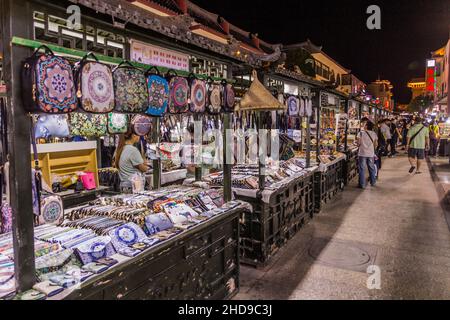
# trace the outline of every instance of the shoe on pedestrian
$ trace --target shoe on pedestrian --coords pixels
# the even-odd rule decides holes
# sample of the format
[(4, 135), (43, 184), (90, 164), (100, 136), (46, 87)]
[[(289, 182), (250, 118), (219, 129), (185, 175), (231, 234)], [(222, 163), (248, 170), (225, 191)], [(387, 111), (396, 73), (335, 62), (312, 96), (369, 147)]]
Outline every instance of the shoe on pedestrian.
[(358, 188), (359, 189), (363, 189), (364, 191), (365, 187), (364, 186), (358, 185), (357, 189)]
[(416, 171), (415, 174), (422, 174), (422, 172), (418, 171)]
[(416, 168), (415, 166), (411, 166), (411, 168), (409, 170), (409, 174), (413, 174), (415, 172)]

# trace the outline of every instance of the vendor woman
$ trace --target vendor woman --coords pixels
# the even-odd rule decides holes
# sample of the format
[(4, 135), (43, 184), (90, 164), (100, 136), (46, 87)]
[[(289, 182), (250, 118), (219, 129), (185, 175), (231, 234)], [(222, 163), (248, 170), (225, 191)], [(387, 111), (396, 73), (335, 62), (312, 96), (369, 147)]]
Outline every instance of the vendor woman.
[(136, 135), (131, 132), (128, 132), (119, 136), (119, 143), (116, 152), (114, 162), (115, 167), (119, 170), (120, 185), (122, 191), (131, 191), (131, 179), (134, 174), (139, 173), (144, 173), (148, 171), (149, 167), (145, 161), (140, 151), (135, 145), (139, 143), (140, 137)]

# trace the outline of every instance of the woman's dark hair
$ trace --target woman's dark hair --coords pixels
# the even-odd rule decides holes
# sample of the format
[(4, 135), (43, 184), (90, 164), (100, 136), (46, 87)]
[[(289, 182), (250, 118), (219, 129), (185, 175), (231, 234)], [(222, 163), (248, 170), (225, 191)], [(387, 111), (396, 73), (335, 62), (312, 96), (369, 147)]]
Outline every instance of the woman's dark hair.
[(373, 131), (374, 127), (374, 123), (370, 121), (369, 120), (366, 124), (367, 130), (372, 131)]
[(119, 167), (119, 163), (121, 155), (125, 146), (126, 141), (130, 140), (133, 136), (133, 132), (129, 129), (126, 133), (122, 134), (119, 135), (119, 140), (114, 157), (113, 162), (114, 167), (118, 169)]

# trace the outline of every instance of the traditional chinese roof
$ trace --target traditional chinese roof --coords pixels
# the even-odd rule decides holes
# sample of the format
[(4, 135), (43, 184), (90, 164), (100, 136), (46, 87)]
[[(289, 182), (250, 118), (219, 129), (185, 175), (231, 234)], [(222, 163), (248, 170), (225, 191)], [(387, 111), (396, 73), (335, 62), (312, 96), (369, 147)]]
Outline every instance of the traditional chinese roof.
[(286, 45), (283, 47), (286, 51), (298, 49), (302, 48), (312, 54), (322, 54), (322, 55), (342, 69), (346, 71), (346, 73), (350, 74), (351, 70), (344, 67), (338, 62), (334, 59), (329, 56), (322, 50), (322, 46), (318, 46), (313, 43), (308, 39), (307, 40), (301, 43)]
[(229, 23), (223, 18), (202, 8), (187, 0), (77, 0), (68, 0), (74, 3), (90, 8), (102, 14), (106, 14), (143, 28), (148, 29), (187, 44), (193, 45), (248, 64), (252, 66), (260, 66), (263, 61), (277, 61), (281, 55), (280, 47), (260, 40), (257, 36), (241, 29)]

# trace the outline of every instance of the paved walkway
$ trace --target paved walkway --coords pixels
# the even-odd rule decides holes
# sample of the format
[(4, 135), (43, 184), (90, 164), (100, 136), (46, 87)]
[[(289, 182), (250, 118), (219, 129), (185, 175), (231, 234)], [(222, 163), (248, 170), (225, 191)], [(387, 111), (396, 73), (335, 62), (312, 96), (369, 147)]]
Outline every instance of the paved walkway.
[[(422, 175), (411, 176), (406, 172), (409, 168), (406, 156), (385, 160), (378, 185), (374, 188), (369, 187), (363, 191), (351, 185), (309, 223), (283, 248), (277, 254), (265, 269), (256, 269), (242, 266), (241, 271), (241, 289), (236, 299), (450, 299), (450, 232), (445, 219), (445, 214), (440, 204), (441, 199), (426, 164), (422, 167)], [(370, 265), (378, 266), (380, 272), (371, 275), (365, 272)], [(367, 284), (369, 276), (373, 287), (379, 286), (380, 289), (368, 289)]]

